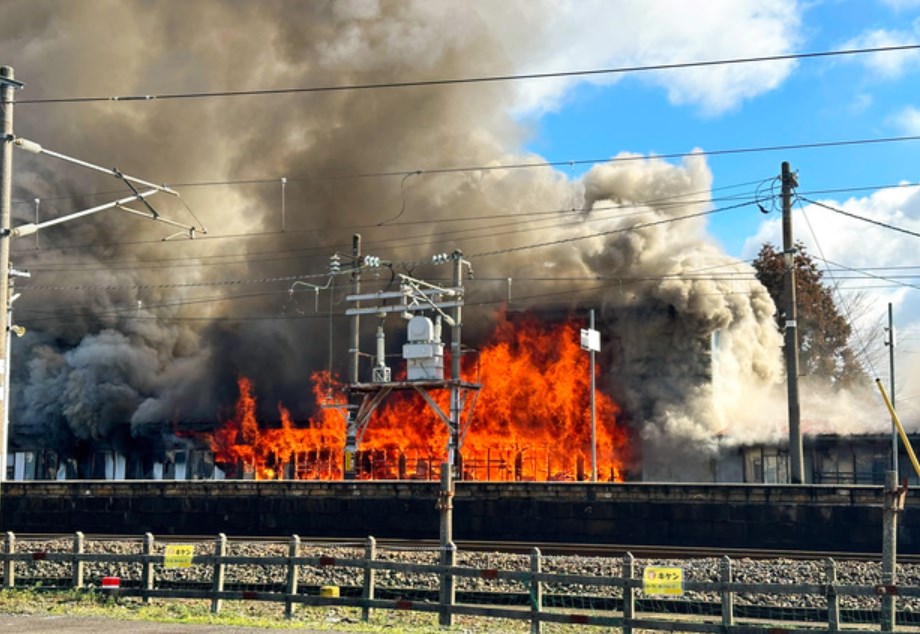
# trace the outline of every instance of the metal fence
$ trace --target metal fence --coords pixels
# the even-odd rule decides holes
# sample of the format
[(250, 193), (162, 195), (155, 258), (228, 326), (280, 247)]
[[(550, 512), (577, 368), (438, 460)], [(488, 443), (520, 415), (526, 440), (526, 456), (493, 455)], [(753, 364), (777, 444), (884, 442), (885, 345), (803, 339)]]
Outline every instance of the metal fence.
[[(373, 538), (352, 542), (323, 543), (292, 538), (285, 540), (231, 540), (223, 535), (204, 541), (157, 539), (149, 534), (140, 537), (86, 537), (79, 532), (71, 538), (23, 537), (7, 532), (0, 560), (3, 588), (81, 589), (150, 601), (157, 599), (198, 599), (210, 602), (212, 612), (220, 612), (222, 601), (275, 601), (290, 619), (298, 606), (339, 606), (356, 608), (365, 620), (372, 619), (374, 610), (405, 610), (435, 613), (441, 625), (451, 625), (457, 614), (529, 622), (531, 632), (542, 632), (544, 624), (562, 623), (619, 628), (628, 633), (638, 629), (694, 632), (865, 631), (920, 630), (920, 584), (909, 574), (905, 585), (885, 585), (878, 565), (858, 564), (859, 576), (848, 562), (774, 562), (723, 559), (670, 561), (641, 561), (628, 554), (621, 558), (544, 556), (538, 549), (522, 555), (457, 551), (455, 545), (411, 548), (379, 545)], [(895, 621), (884, 621), (883, 601), (895, 602)]]

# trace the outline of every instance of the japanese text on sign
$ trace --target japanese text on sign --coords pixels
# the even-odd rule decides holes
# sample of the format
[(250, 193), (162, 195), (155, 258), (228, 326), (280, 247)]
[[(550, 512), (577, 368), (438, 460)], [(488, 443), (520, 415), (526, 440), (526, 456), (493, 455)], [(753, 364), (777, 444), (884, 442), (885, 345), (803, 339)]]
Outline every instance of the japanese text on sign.
[(643, 575), (643, 590), (646, 595), (676, 595), (678, 596), (683, 594), (683, 572), (682, 568), (670, 567), (645, 567)]
[(194, 545), (188, 544), (170, 544), (166, 546), (164, 558), (164, 568), (187, 568), (191, 566), (194, 553)]

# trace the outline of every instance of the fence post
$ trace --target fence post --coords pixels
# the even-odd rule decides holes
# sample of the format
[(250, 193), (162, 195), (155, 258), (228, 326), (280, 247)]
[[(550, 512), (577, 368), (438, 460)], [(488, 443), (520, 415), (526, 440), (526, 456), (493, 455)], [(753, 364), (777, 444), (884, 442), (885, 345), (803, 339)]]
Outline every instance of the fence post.
[(288, 560), (287, 581), (285, 607), (285, 619), (292, 619), (295, 605), (292, 599), (298, 592), (299, 574), (299, 569), (294, 560), (299, 557), (301, 541), (298, 535), (294, 534), (292, 537), (289, 545)]
[(633, 629), (632, 624), (635, 613), (635, 590), (631, 583), (634, 578), (635, 564), (635, 559), (631, 553), (626, 553), (624, 557), (623, 570), (622, 575), (624, 579), (623, 592), (623, 617), (622, 634), (632, 634)]
[(155, 571), (153, 559), (155, 539), (152, 533), (146, 532), (144, 538), (143, 552), (144, 556), (144, 563), (142, 569), (142, 599), (145, 604), (149, 604), (151, 600), (150, 591), (154, 589), (155, 575)]
[(826, 597), (828, 617), (828, 631), (832, 632), (836, 632), (840, 631), (840, 608), (839, 599), (836, 587), (837, 577), (835, 560), (829, 557), (825, 563), (825, 571), (827, 584), (826, 591)]
[(214, 555), (213, 580), (211, 608), (211, 612), (215, 614), (219, 613), (221, 606), (221, 600), (218, 594), (223, 592), (224, 588), (225, 568), (224, 558), (227, 553), (227, 536), (221, 532), (215, 542)]
[[(363, 597), (366, 600), (373, 600), (375, 595), (376, 569), (366, 565), (364, 574)], [(365, 548), (365, 559), (368, 564), (376, 559), (376, 542), (375, 537), (369, 536)], [(367, 606), (362, 606), (362, 620), (366, 622), (370, 619), (371, 609)]]
[(531, 634), (540, 634), (542, 631), (542, 621), (538, 618), (542, 610), (543, 594), (543, 583), (535, 575), (541, 573), (542, 569), (541, 553), (540, 549), (535, 547), (531, 552), (531, 570), (532, 574), (530, 584), (531, 617)]
[(72, 551), (73, 552), (72, 567), (72, 587), (75, 589), (82, 589), (84, 586), (84, 578), (85, 564), (82, 558), (85, 548), (85, 542), (84, 533), (77, 531), (74, 536)]
[[(453, 542), (452, 523), (452, 504), (454, 492), (454, 485), (452, 475), (452, 465), (444, 461), (441, 465), (440, 489), (436, 506), (440, 513), (440, 565), (447, 567), (453, 567), (456, 563), (456, 548)], [(441, 609), (438, 622), (442, 626), (453, 626), (453, 614), (451, 609), (455, 601), (454, 577), (451, 571), (447, 570), (441, 574), (439, 598)]]
[(15, 579), (14, 562), (11, 556), (15, 553), (16, 543), (16, 539), (13, 532), (9, 531), (6, 534), (4, 552), (6, 556), (4, 563), (4, 589), (12, 589), (15, 585)]
[[(734, 603), (734, 593), (723, 587), (722, 598), (722, 625), (725, 627), (731, 627), (734, 623), (733, 609)], [(721, 563), (721, 581), (725, 584), (732, 583), (732, 565), (729, 556), (723, 556)]]

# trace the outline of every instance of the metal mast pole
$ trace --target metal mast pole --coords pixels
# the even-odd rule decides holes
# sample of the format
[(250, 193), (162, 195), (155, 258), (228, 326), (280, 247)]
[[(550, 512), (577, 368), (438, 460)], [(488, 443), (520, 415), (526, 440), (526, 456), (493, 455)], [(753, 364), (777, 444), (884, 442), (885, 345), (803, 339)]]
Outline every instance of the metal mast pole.
[[(7, 311), (9, 303), (10, 242), (12, 162), (14, 89), (23, 85), (15, 81), (13, 67), (3, 66), (0, 70), (0, 125), (2, 125), (2, 152), (0, 152), (0, 301), (4, 302), (0, 310), (0, 359), (7, 359), (7, 332), (10, 324)], [(8, 424), (4, 422), (0, 431), (0, 482), (5, 481), (7, 474), (7, 459), (9, 443), (9, 433)], [(0, 383), (0, 420), (7, 421), (8, 404), (5, 398), (7, 391), (6, 385), (9, 380), (4, 362), (4, 366)]]
[[(591, 347), (590, 354), (590, 398), (591, 420), (591, 456), (592, 474), (591, 481), (596, 482), (598, 476), (597, 461), (596, 422), (595, 383), (595, 351)], [(595, 310), (590, 308), (589, 327), (590, 331), (594, 331), (595, 327)]]
[[(893, 409), (895, 409), (895, 332), (893, 320), (893, 308), (892, 303), (888, 303), (888, 334), (889, 357), (890, 379), (890, 401)], [(892, 422), (892, 470), (897, 474), (899, 473), (898, 458), (898, 431), (893, 419)]]
[[(460, 305), (452, 308), (451, 353), (450, 422), (450, 435), (448, 447), (448, 462), (454, 471), (456, 477), (462, 479), (458, 469), (459, 463), (459, 436), (461, 421), (460, 386), (461, 376), (461, 321), (462, 313)], [(463, 266), (462, 251), (456, 250), (452, 255), (454, 260), (453, 279), (453, 284), (456, 289), (462, 286), (462, 270)]]
[(792, 484), (802, 484), (804, 480), (803, 455), (803, 443), (800, 425), (800, 410), (798, 385), (799, 363), (795, 277), (795, 251), (791, 212), (792, 190), (798, 184), (788, 162), (782, 162), (782, 214), (785, 304), (785, 343), (784, 347), (787, 379), (789, 430), (789, 445), (791, 480)]
[[(356, 478), (355, 460), (357, 449), (357, 417), (362, 395), (349, 391), (346, 417), (347, 421), (344, 473), (344, 479), (351, 480)], [(360, 318), (359, 314), (353, 314), (350, 322), (348, 360), (348, 383), (353, 386), (359, 382), (360, 326)], [(352, 293), (358, 295), (361, 291), (361, 234), (353, 234), (353, 252)], [(355, 301), (355, 309), (360, 308), (360, 302)]]
[[(22, 336), (24, 329), (14, 325), (12, 314), (13, 302), (20, 296), (14, 293), (14, 277), (30, 277), (28, 272), (14, 269), (10, 266), (8, 280), (8, 299), (6, 309), (6, 320), (7, 325), (4, 351), (5, 355), (2, 359), (3, 367), (2, 372), (7, 379), (3, 384), (2, 402), (6, 404), (10, 403), (11, 361), (12, 351), (11, 347), (12, 333), (16, 332), (17, 336)], [(0, 412), (0, 436), (2, 436), (2, 460), (0, 460), (0, 468), (4, 474), (8, 467), (7, 450), (9, 438), (10, 416), (10, 408), (6, 405)]]

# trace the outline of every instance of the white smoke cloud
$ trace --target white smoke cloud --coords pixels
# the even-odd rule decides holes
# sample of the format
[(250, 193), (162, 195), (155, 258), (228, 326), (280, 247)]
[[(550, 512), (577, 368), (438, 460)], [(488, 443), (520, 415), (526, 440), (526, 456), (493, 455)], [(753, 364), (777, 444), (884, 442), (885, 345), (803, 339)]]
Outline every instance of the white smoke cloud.
[[(904, 263), (913, 262), (919, 238), (872, 223), (880, 223), (920, 234), (920, 191), (906, 183), (904, 187), (882, 189), (868, 196), (850, 198), (845, 200), (821, 199), (820, 203), (873, 221), (869, 222), (845, 216), (816, 205), (806, 204), (801, 208), (795, 208), (792, 215), (797, 239), (802, 241), (821, 269), (825, 270), (824, 281), (834, 289), (834, 297), (844, 314), (854, 325), (857, 334), (852, 343), (870, 375), (883, 378), (888, 388), (888, 355), (883, 328), (887, 326), (887, 304), (892, 303), (897, 332), (906, 333), (896, 339), (897, 375), (902, 376), (896, 391), (904, 397), (898, 407), (903, 423), (913, 429), (920, 427), (920, 408), (912, 395), (920, 394), (913, 369), (918, 365), (917, 351), (911, 343), (912, 332), (920, 328), (920, 305), (914, 289), (915, 283)], [(878, 394), (847, 395), (841, 394), (834, 397), (803, 388), (803, 427), (818, 432), (833, 432), (884, 429), (890, 422), (883, 402)], [(753, 257), (764, 242), (781, 245), (781, 218), (775, 217), (763, 222), (757, 233), (745, 242), (744, 257)], [(831, 261), (830, 271), (819, 259)]]
[[(773, 322), (774, 304), (764, 288), (754, 280), (751, 266), (724, 255), (706, 235), (704, 216), (688, 217), (709, 209), (708, 194), (712, 178), (703, 156), (690, 155), (678, 167), (657, 159), (615, 162), (592, 169), (585, 177), (586, 207), (590, 210), (602, 201), (625, 202), (655, 201), (642, 204), (645, 215), (614, 220), (612, 226), (632, 229), (610, 235), (585, 255), (585, 262), (594, 274), (626, 278), (624, 286), (604, 297), (604, 314), (612, 321), (611, 335), (618, 337), (620, 363), (614, 380), (630, 410), (640, 416), (647, 452), (663, 452), (680, 438), (702, 448), (715, 444), (716, 436), (729, 443), (770, 440), (770, 433), (762, 424), (761, 417), (777, 410), (775, 387), (782, 375), (780, 337)], [(772, 408), (750, 410), (750, 393), (756, 389), (771, 401)], [(717, 351), (712, 353), (714, 332), (718, 337)]]

